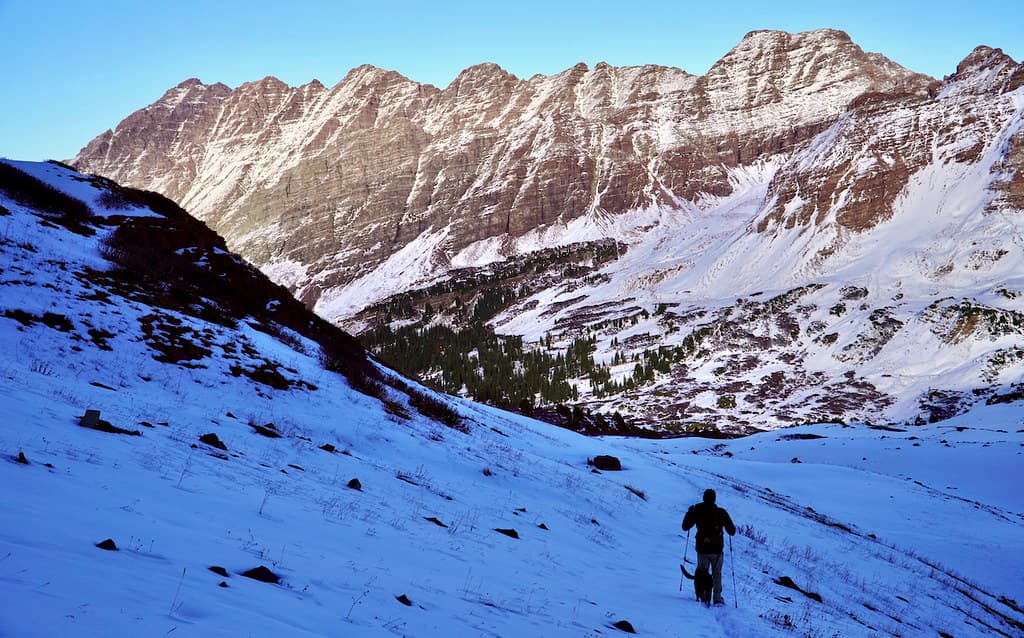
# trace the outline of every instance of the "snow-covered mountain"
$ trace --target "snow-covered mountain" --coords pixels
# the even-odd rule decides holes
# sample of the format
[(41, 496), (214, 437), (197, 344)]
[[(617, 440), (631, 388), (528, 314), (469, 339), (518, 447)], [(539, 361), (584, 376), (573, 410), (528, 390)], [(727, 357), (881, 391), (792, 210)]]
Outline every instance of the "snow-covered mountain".
[[(0, 636), (182, 636), (611, 636), (630, 628), (643, 636), (764, 636), (1014, 636), (1024, 632), (1021, 469), (1024, 429), (1019, 396), (982, 406), (944, 423), (903, 429), (832, 425), (806, 426), (729, 441), (594, 438), (428, 391), (375, 364), (346, 336), (320, 321), (228, 251), (219, 239), (160, 196), (125, 189), (56, 164), (0, 164), (0, 404), (7, 419), (0, 436)], [(696, 603), (677, 566), (695, 558), (678, 526), (685, 508), (710, 486), (741, 528), (727, 549), (726, 606), (707, 609)], [(618, 457), (622, 471), (597, 471), (587, 463), (599, 454)]]
[(532, 248), (566, 242), (565, 236), (549, 236), (565, 223), (603, 213), (617, 214), (649, 207), (676, 207), (701, 195), (731, 193), (729, 170), (791, 150), (831, 124), (855, 98), (869, 91), (925, 95), (933, 81), (859, 48), (843, 32), (826, 30), (794, 35), (770, 31), (753, 32), (701, 77), (670, 67), (576, 66), (557, 75), (518, 79), (491, 63), (470, 67), (442, 90), (369, 66), (358, 67), (329, 90), (317, 81), (291, 88), (272, 77), (231, 89), (189, 79), (91, 142), (72, 162), (80, 169), (165, 194), (211, 225), (239, 252), (295, 289), (302, 300), (318, 303), (325, 317), (342, 317), (376, 300), (341, 290), (415, 242), (419, 269), (406, 269), (398, 291), (442, 273), (449, 264), (477, 264)]
[[(509, 302), (490, 324), (495, 331), (557, 356), (582, 338), (591, 341), (597, 373), (571, 379), (577, 401), (600, 413), (620, 412), (641, 425), (676, 430), (713, 427), (741, 431), (819, 419), (894, 421), (942, 419), (1005, 392), (1024, 375), (1024, 195), (1024, 68), (997, 49), (978, 47), (942, 82), (913, 73), (876, 54), (864, 52), (841, 31), (753, 32), (701, 77), (666, 67), (577, 66), (553, 77), (516, 78), (491, 64), (468, 69), (442, 91), (372, 67), (359, 67), (330, 90), (315, 82), (294, 89), (270, 78), (233, 89), (189, 80), (90, 143), (73, 161), (78, 167), (175, 198), (224, 235), (232, 247), (327, 318), (360, 333), (387, 323), (465, 326), (459, 315), (479, 301), (482, 290), (446, 286), (441, 295), (407, 305), (401, 295), (439, 283), (484, 278), (490, 288), (504, 285)], [(548, 251), (583, 245), (574, 267), (501, 282), (492, 273), (525, 259), (542, 265)], [(588, 247), (614, 245), (615, 260), (596, 260)]]

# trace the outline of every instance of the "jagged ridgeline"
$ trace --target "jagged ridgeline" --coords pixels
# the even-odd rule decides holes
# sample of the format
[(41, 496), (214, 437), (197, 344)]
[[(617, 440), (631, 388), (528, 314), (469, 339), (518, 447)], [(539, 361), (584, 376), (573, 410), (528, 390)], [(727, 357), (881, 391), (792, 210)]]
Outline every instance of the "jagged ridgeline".
[[(843, 32), (827, 29), (802, 33), (753, 31), (701, 76), (666, 66), (618, 67), (580, 64), (552, 76), (517, 77), (490, 63), (470, 67), (443, 89), (368, 66), (358, 67), (331, 88), (316, 81), (293, 88), (271, 77), (232, 88), (189, 79), (91, 142), (73, 161), (78, 167), (170, 196), (225, 237), (229, 246), (329, 321), (362, 335), (391, 364), (443, 388), (503, 406), (594, 413), (671, 433), (711, 430), (742, 432), (816, 420), (923, 423), (1012, 392), (1024, 376), (1020, 314), (1024, 312), (1024, 256), (1019, 245), (1024, 186), (1024, 66), (997, 49), (979, 45), (941, 80), (914, 73), (877, 53), (865, 52)], [(591, 246), (603, 240), (615, 249), (599, 256)]]

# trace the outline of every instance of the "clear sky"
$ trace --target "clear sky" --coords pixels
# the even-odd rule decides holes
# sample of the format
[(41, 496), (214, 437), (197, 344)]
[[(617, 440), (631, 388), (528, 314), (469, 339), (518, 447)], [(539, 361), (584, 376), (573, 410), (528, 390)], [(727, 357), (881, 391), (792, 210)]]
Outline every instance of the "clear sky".
[(779, 29), (795, 32), (825, 27), (843, 29), (865, 50), (878, 52), (913, 70), (938, 77), (953, 73), (958, 62), (980, 43), (1001, 48), (1018, 62), (1024, 57), (1024, 0), (925, 1), (783, 2), (739, 0), (690, 2), (679, 1), (515, 0), (510, 2), (423, 0), (356, 1), (252, 0), (0, 0), (0, 156), (30, 160), (72, 158), (84, 144), (134, 111), (158, 99), (169, 88), (190, 77), (234, 86), (273, 75), (294, 86), (316, 79), (332, 87), (353, 67), (365, 63), (398, 71), (416, 81), (444, 87), (466, 66), (493, 61), (520, 77), (557, 73), (581, 61), (591, 65), (603, 60), (616, 66), (652, 63), (679, 67), (700, 75), (753, 29)]

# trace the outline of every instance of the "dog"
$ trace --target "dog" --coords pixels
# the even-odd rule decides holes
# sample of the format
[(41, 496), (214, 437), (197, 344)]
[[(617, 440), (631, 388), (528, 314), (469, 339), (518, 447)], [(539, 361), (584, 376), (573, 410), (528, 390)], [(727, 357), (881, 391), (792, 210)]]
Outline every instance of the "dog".
[(693, 581), (695, 594), (698, 601), (703, 602), (706, 606), (710, 606), (712, 600), (713, 580), (712, 576), (707, 568), (702, 568), (698, 567), (694, 574)]

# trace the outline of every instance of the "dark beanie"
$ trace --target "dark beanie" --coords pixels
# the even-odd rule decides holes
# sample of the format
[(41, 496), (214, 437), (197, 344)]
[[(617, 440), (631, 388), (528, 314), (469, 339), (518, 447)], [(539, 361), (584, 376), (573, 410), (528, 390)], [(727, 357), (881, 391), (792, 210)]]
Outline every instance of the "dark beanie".
[(713, 504), (716, 500), (716, 492), (712, 489), (706, 489), (703, 495), (703, 502)]

